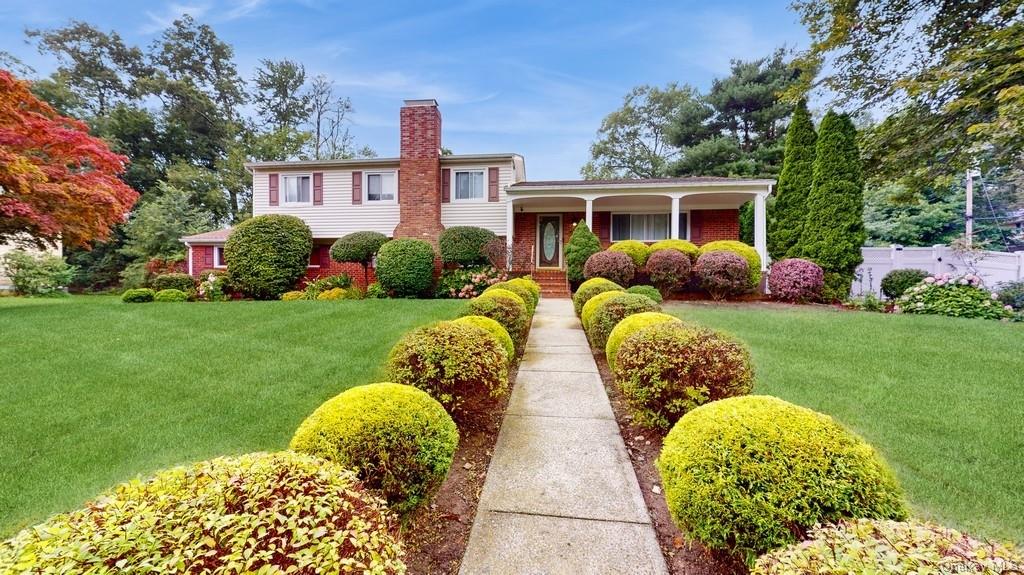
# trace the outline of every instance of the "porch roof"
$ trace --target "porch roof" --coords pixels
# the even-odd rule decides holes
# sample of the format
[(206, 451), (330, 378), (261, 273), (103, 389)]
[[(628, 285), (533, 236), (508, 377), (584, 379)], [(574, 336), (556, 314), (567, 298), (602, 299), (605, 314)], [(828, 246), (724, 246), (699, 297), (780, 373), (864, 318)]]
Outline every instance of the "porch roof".
[(630, 179), (572, 180), (524, 181), (513, 184), (506, 189), (507, 193), (513, 196), (520, 195), (567, 193), (606, 193), (611, 191), (632, 194), (638, 194), (654, 192), (695, 192), (702, 188), (709, 188), (705, 191), (724, 191), (723, 188), (731, 188), (737, 191), (746, 191), (759, 188), (770, 190), (777, 181), (773, 179), (754, 179), (719, 177), (678, 177), (674, 178)]

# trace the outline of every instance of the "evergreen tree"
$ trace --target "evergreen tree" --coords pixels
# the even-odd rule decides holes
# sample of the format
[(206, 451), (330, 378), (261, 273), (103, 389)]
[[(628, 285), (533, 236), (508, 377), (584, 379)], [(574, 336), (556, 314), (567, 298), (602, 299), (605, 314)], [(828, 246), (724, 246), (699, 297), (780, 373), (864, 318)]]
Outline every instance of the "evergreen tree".
[(565, 257), (568, 280), (572, 282), (580, 282), (584, 280), (583, 267), (589, 257), (601, 250), (600, 242), (596, 235), (590, 230), (585, 221), (580, 221), (575, 227), (569, 241), (565, 247)]
[(856, 267), (862, 262), (861, 248), (866, 239), (863, 217), (863, 175), (855, 128), (848, 115), (828, 111), (821, 124), (816, 145), (812, 188), (807, 199), (807, 210), (800, 242), (793, 252), (817, 262), (826, 273), (825, 294), (826, 299), (844, 299), (848, 294)]
[(805, 100), (801, 100), (796, 107), (787, 131), (783, 164), (776, 191), (775, 199), (769, 215), (768, 230), (768, 250), (773, 260), (780, 260), (790, 255), (798, 255), (791, 252), (800, 239), (807, 211), (807, 198), (813, 184), (813, 173), (815, 157), (815, 146), (817, 137)]

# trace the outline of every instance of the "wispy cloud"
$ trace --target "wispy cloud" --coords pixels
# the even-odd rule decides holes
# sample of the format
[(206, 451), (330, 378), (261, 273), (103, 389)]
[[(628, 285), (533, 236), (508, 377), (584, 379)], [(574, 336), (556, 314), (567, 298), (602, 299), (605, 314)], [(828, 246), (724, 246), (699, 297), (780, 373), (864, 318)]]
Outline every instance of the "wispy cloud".
[(247, 16), (261, 8), (266, 4), (266, 0), (237, 0), (234, 4), (234, 6), (227, 10), (222, 19), (225, 20), (233, 20)]
[(188, 4), (170, 3), (159, 11), (146, 11), (145, 14), (148, 20), (143, 25), (139, 31), (143, 34), (152, 34), (158, 32), (167, 28), (176, 20), (187, 14), (188, 14), (198, 19), (204, 16), (210, 8), (209, 4), (204, 3)]

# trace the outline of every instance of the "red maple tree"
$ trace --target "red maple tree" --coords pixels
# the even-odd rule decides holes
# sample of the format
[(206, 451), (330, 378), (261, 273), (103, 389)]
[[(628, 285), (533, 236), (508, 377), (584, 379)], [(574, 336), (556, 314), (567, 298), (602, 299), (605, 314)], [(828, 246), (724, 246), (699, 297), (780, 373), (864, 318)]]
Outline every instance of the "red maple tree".
[(0, 242), (28, 240), (40, 245), (58, 240), (69, 246), (87, 246), (89, 241), (108, 237), (112, 226), (122, 221), (138, 198), (138, 193), (119, 179), (128, 165), (128, 158), (112, 152), (104, 141), (91, 135), (83, 122), (62, 116), (32, 94), (26, 82), (19, 80), (6, 70), (0, 70)]

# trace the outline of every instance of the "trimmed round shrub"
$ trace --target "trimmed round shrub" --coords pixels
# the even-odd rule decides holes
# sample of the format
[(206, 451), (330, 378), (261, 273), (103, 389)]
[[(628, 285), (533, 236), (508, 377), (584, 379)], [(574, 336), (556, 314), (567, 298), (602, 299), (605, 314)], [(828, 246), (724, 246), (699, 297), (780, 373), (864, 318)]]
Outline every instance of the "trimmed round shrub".
[(283, 293), (280, 299), (283, 301), (292, 301), (303, 300), (307, 299), (307, 294), (303, 291), (291, 291)]
[(330, 248), (330, 256), (333, 261), (344, 263), (357, 263), (363, 265), (369, 265), (382, 246), (389, 241), (388, 237), (382, 233), (371, 231), (361, 231), (348, 234), (336, 240)]
[(624, 253), (630, 257), (636, 267), (640, 268), (644, 267), (652, 250), (644, 243), (636, 240), (624, 240), (612, 244), (608, 249), (608, 251)]
[(625, 253), (614, 251), (603, 251), (594, 254), (587, 260), (584, 266), (584, 276), (588, 279), (603, 278), (621, 285), (628, 285), (635, 275), (636, 267), (632, 259)]
[(644, 295), (650, 298), (657, 303), (662, 303), (663, 299), (660, 291), (653, 286), (647, 285), (636, 285), (624, 290), (628, 293), (634, 293)]
[[(664, 321), (633, 333), (623, 340), (615, 355), (614, 370), (615, 380), (621, 389), (636, 423), (649, 427), (667, 430), (686, 413), (703, 404), (725, 398), (748, 394), (753, 387), (754, 375), (749, 352), (742, 343), (719, 332), (678, 322)], [(605, 346), (608, 354), (613, 350)]]
[(151, 282), (151, 286), (154, 290), (159, 291), (170, 289), (178, 290), (186, 293), (196, 288), (196, 281), (193, 277), (186, 273), (169, 273), (156, 276)]
[(733, 240), (719, 240), (702, 245), (699, 249), (699, 254), (701, 255), (717, 251), (728, 251), (740, 256), (746, 260), (748, 265), (749, 281), (749, 287), (752, 289), (757, 288), (761, 279), (761, 258), (754, 248), (742, 242)]
[(419, 296), (429, 292), (434, 281), (434, 262), (435, 256), (433, 248), (428, 242), (414, 239), (396, 239), (385, 243), (380, 249), (377, 256), (376, 277), (383, 288), (397, 297)]
[(631, 335), (649, 326), (664, 323), (683, 323), (680, 319), (671, 315), (659, 312), (641, 312), (622, 319), (612, 330), (605, 346), (605, 355), (610, 369), (614, 374), (616, 356), (621, 344)]
[(623, 318), (638, 313), (662, 311), (656, 302), (645, 296), (638, 294), (622, 293), (603, 302), (595, 311), (590, 323), (590, 329), (587, 333), (593, 346), (598, 349), (604, 349), (611, 331)]
[(752, 575), (841, 575), (867, 573), (883, 573), (897, 575), (916, 575), (924, 573), (1024, 573), (1024, 558), (1020, 551), (993, 541), (979, 541), (965, 534), (935, 524), (916, 521), (901, 522), (885, 520), (856, 519), (843, 521), (835, 525), (820, 525), (811, 530), (808, 540), (762, 556), (751, 571)]
[(773, 263), (768, 278), (768, 285), (772, 298), (788, 302), (803, 303), (821, 300), (824, 278), (824, 273), (820, 266), (808, 260), (797, 258), (789, 258)]
[(716, 401), (694, 409), (680, 419), (666, 437), (657, 464), (670, 513), (678, 526), (710, 549), (723, 549), (744, 555), (749, 565), (758, 554), (799, 541), (817, 524), (848, 518), (904, 519), (908, 514), (900, 488), (890, 468), (871, 446), (827, 416), (770, 396), (743, 396)]
[(623, 287), (616, 283), (603, 278), (592, 278), (582, 283), (577, 289), (572, 298), (576, 314), (580, 316), (583, 307), (589, 299), (600, 293), (610, 291), (622, 291)]
[(688, 255), (672, 249), (664, 249), (652, 253), (647, 262), (647, 270), (651, 283), (664, 293), (668, 294), (673, 290), (681, 287), (689, 281), (691, 270), (691, 261)]
[(317, 295), (315, 299), (321, 301), (333, 301), (347, 299), (348, 295), (346, 290), (342, 288), (332, 288), (321, 292)]
[(528, 313), (532, 316), (535, 311), (538, 302), (534, 299), (534, 295), (532, 291), (522, 284), (506, 281), (493, 284), (485, 289), (481, 295), (501, 290), (511, 292), (520, 297), (526, 306)]
[(626, 292), (622, 290), (612, 290), (599, 293), (592, 297), (584, 304), (579, 317), (585, 332), (589, 332), (594, 315), (598, 308), (605, 302), (614, 297)]
[(352, 388), (323, 403), (298, 427), (290, 443), (290, 449), (332, 461), (355, 471), (364, 485), (381, 493), (397, 513), (406, 515), (430, 499), (448, 474), (459, 439), (459, 434), (455, 424), (442, 405), (423, 391), (410, 386), (391, 383), (376, 383)]
[(153, 301), (158, 302), (188, 302), (189, 296), (186, 292), (176, 289), (164, 289), (155, 293), (154, 296)]
[(701, 254), (694, 269), (694, 274), (702, 288), (708, 292), (713, 299), (719, 300), (749, 292), (750, 288), (749, 282), (748, 263), (741, 257), (733, 253), (725, 251), (719, 251)]
[(146, 303), (154, 301), (155, 295), (154, 290), (147, 288), (138, 288), (124, 291), (121, 296), (122, 303)]
[(524, 277), (521, 277), (509, 279), (506, 283), (524, 288), (530, 293), (533, 301), (534, 310), (539, 303), (541, 295), (541, 286), (529, 276)]
[(465, 421), (491, 399), (505, 394), (508, 390), (508, 357), (503, 347), (487, 330), (473, 325), (449, 322), (440, 322), (408, 332), (391, 350), (388, 361), (389, 379), (397, 383), (412, 385), (426, 392), (441, 403), (457, 420)]
[(272, 214), (257, 216), (244, 221), (235, 227), (225, 243), (224, 254), (233, 285), (247, 295), (256, 299), (277, 299), (286, 291), (290, 291), (306, 272), (313, 244), (311, 231), (304, 221), (295, 216)]
[(492, 293), (489, 297), (477, 297), (468, 302), (462, 316), (477, 315), (487, 317), (496, 321), (503, 326), (512, 338), (516, 348), (520, 349), (524, 346), (530, 322), (530, 318), (525, 305), (518, 296), (514, 298)]
[(923, 281), (930, 274), (924, 270), (918, 269), (896, 269), (887, 273), (882, 279), (880, 284), (881, 290), (884, 296), (889, 299), (895, 299), (901, 296), (911, 287), (915, 286)]
[(16, 567), (20, 573), (194, 573), (283, 572), (301, 563), (308, 573), (369, 572), (387, 574), (404, 573), (403, 554), (392, 517), (383, 501), (364, 490), (355, 474), (340, 465), (303, 454), (283, 452), (224, 457), (163, 471), (146, 480), (122, 483), (79, 510), (55, 516), (38, 526), (26, 529), (0, 545), (0, 565)]
[(516, 358), (515, 345), (510, 335), (505, 327), (495, 320), (488, 317), (477, 315), (469, 315), (453, 320), (456, 323), (463, 323), (473, 325), (481, 328), (487, 331), (497, 339), (504, 349), (510, 362)]
[(651, 253), (662, 250), (669, 249), (680, 252), (688, 256), (693, 264), (699, 255), (699, 248), (694, 244), (686, 240), (676, 239), (668, 239), (656, 242), (649, 246)]
[(440, 235), (438, 243), (442, 262), (446, 264), (457, 264), (463, 266), (469, 266), (487, 263), (487, 259), (483, 252), (486, 245), (498, 237), (491, 231), (483, 228), (471, 226), (454, 226), (445, 229)]
[(482, 298), (503, 297), (512, 299), (522, 304), (527, 311), (528, 316), (530, 314), (529, 309), (530, 311), (529, 305), (526, 298), (511, 290), (502, 288), (489, 289), (491, 288), (485, 290), (478, 298)]

